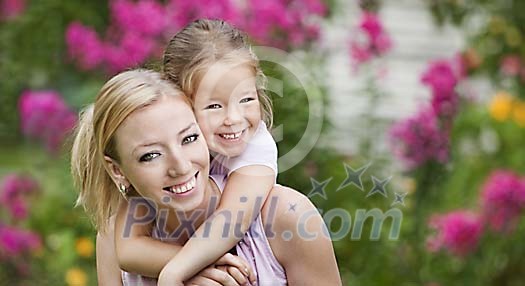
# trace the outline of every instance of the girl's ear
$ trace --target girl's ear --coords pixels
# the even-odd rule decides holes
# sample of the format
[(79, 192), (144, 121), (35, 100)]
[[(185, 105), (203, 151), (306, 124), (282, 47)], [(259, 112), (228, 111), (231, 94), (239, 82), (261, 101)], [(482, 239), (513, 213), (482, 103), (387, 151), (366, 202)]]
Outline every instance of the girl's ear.
[(130, 183), (126, 178), (119, 164), (112, 158), (108, 156), (104, 156), (104, 163), (106, 166), (107, 170), (109, 170), (110, 175), (112, 179), (118, 188), (122, 185), (129, 189)]

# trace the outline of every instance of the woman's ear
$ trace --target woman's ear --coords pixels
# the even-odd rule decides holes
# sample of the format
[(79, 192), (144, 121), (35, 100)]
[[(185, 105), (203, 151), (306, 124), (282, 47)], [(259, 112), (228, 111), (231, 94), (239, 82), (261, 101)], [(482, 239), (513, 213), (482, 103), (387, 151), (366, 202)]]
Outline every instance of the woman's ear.
[(130, 187), (130, 183), (125, 176), (119, 164), (112, 158), (108, 156), (104, 156), (104, 163), (106, 166), (107, 170), (109, 170), (110, 175), (115, 184), (116, 184), (117, 188), (120, 188), (123, 184), (126, 189)]

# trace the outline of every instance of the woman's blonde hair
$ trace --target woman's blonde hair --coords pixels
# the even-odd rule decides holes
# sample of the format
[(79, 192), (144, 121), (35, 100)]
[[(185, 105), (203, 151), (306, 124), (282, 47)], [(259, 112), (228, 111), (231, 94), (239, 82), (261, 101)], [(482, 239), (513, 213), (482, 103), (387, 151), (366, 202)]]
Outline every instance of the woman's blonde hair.
[(71, 171), (75, 185), (80, 191), (76, 204), (82, 205), (92, 220), (98, 231), (104, 231), (107, 225), (108, 220), (115, 211), (121, 197), (117, 187), (110, 176), (107, 166), (104, 162), (104, 156), (108, 156), (119, 162), (119, 155), (116, 150), (114, 134), (123, 121), (133, 112), (154, 102), (165, 96), (180, 96), (189, 104), (186, 98), (178, 88), (160, 74), (152, 71), (139, 69), (123, 72), (110, 79), (101, 89), (94, 103), (85, 108), (81, 113), (75, 131), (71, 159)]
[(180, 86), (186, 95), (193, 101), (197, 90), (199, 82), (205, 72), (213, 65), (220, 61), (224, 61), (229, 63), (248, 64), (253, 70), (256, 77), (257, 91), (261, 109), (262, 119), (268, 128), (272, 127), (273, 121), (272, 103), (265, 91), (267, 79), (260, 67), (258, 59), (247, 42), (246, 37), (242, 32), (224, 21), (218, 20), (200, 19), (191, 23), (180, 31), (171, 39), (164, 52), (163, 63), (164, 73), (175, 83)]

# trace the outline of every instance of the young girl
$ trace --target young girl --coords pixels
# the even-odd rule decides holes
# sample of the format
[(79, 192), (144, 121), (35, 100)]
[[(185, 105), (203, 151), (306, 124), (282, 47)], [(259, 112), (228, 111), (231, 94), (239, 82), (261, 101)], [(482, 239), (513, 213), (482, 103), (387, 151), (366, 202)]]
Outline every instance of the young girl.
[[(134, 217), (125, 203), (121, 204), (116, 220), (115, 237), (117, 254), (121, 268), (128, 271), (155, 277), (159, 274), (159, 285), (179, 285), (208, 265), (220, 258), (240, 241), (260, 212), (262, 207), (275, 183), (277, 172), (277, 151), (275, 143), (267, 129), (272, 125), (272, 116), (270, 100), (264, 92), (265, 78), (258, 65), (258, 60), (251, 50), (242, 33), (223, 21), (199, 20), (192, 23), (175, 35), (166, 49), (164, 57), (164, 71), (172, 81), (179, 85), (192, 102), (196, 118), (208, 145), (212, 158), (210, 171), (213, 176), (218, 174), (228, 178), (224, 191), (215, 214), (230, 214), (225, 216), (214, 215), (194, 233), (192, 237), (167, 264), (164, 260), (148, 255), (154, 243), (149, 237), (153, 226), (137, 226), (128, 238), (123, 235), (127, 217)], [(179, 184), (166, 190), (168, 196), (181, 197), (192, 189), (192, 184)], [(166, 264), (162, 271), (158, 266)], [(245, 270), (244, 275), (249, 276), (249, 271)], [(150, 157), (155, 157), (157, 153), (151, 153)]]

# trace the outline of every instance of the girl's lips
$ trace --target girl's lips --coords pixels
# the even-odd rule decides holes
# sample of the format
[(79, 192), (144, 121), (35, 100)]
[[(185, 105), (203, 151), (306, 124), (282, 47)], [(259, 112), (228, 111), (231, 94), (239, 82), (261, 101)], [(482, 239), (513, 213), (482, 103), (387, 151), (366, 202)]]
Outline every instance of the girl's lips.
[(242, 131), (235, 133), (220, 133), (216, 134), (219, 139), (223, 142), (230, 143), (235, 143), (241, 141), (246, 131), (246, 129), (243, 129)]

